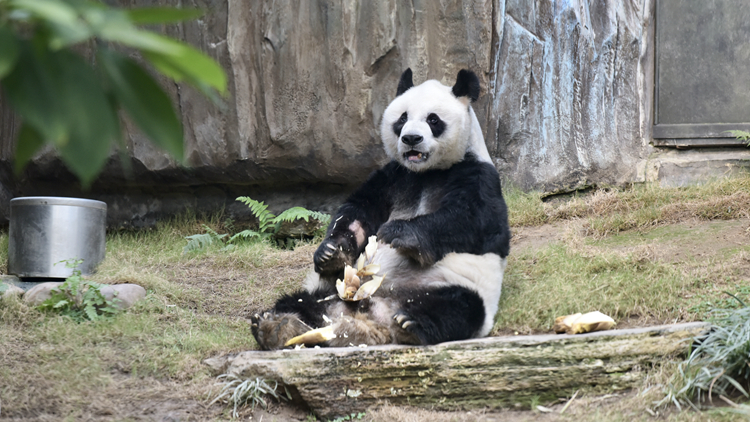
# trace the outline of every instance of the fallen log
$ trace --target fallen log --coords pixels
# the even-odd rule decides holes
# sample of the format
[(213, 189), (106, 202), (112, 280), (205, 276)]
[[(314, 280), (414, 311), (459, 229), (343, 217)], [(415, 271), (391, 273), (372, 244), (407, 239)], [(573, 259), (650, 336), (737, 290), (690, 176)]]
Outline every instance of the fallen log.
[(609, 391), (633, 387), (644, 377), (645, 371), (655, 363), (688, 351), (692, 338), (708, 330), (706, 323), (688, 323), (644, 328), (605, 331), (580, 335), (540, 335), (486, 338), (421, 347), (405, 346), (384, 346), (290, 350), (270, 352), (248, 351), (224, 360), (226, 372), (242, 378), (262, 378), (275, 381), (295, 391), (320, 418), (331, 418), (363, 410), (380, 402), (445, 410), (510, 407), (538, 398), (544, 401), (568, 396), (581, 387)]

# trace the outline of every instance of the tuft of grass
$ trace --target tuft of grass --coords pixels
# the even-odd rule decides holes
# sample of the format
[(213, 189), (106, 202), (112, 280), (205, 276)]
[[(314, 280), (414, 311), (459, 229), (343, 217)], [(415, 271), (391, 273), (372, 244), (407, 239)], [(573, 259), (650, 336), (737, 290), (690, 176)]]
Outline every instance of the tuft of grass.
[(259, 403), (265, 409), (268, 405), (266, 398), (269, 396), (279, 401), (284, 400), (291, 400), (292, 398), (288, 391), (285, 391), (286, 395), (281, 395), (277, 392), (279, 385), (274, 381), (272, 386), (268, 381), (261, 378), (254, 378), (242, 379), (233, 374), (222, 374), (217, 377), (217, 382), (214, 386), (221, 386), (221, 389), (216, 397), (211, 401), (209, 405), (219, 402), (223, 402), (233, 407), (231, 414), (234, 419), (239, 417), (238, 408), (250, 406), (253, 411)]
[(526, 226), (536, 226), (548, 223), (550, 218), (541, 199), (541, 193), (536, 191), (524, 192), (519, 188), (512, 184), (506, 183), (503, 189), (503, 194), (508, 210), (509, 223), (511, 227)]
[[(725, 399), (739, 392), (746, 398), (750, 398), (747, 388), (750, 382), (750, 307), (744, 306), (735, 310), (722, 310), (717, 313), (710, 332), (703, 338), (697, 340), (698, 345), (693, 350), (687, 360), (679, 364), (675, 375), (668, 385), (666, 397), (659, 404), (674, 403), (676, 407), (681, 408), (680, 403), (686, 403), (697, 410), (702, 403), (715, 397)], [(750, 417), (750, 407), (746, 406), (739, 410)]]

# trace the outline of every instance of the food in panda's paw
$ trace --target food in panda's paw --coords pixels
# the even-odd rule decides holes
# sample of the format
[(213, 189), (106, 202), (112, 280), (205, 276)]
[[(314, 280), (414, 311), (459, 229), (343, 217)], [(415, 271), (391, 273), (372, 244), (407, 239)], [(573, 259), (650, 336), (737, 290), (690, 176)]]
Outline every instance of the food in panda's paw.
[(301, 345), (306, 344), (313, 345), (325, 342), (332, 339), (336, 338), (333, 324), (328, 326), (311, 330), (289, 340), (283, 345), (286, 347), (296, 345)]
[(616, 323), (612, 318), (598, 311), (594, 311), (582, 315), (580, 313), (556, 318), (553, 328), (556, 333), (578, 334), (599, 331), (608, 330), (614, 327)]
[[(376, 236), (370, 236), (364, 253), (362, 253), (357, 261), (357, 265), (356, 269), (348, 265), (345, 266), (345, 271), (344, 280), (338, 279), (336, 283), (336, 287), (340, 298), (346, 301), (358, 301), (370, 297), (380, 286), (384, 277), (375, 274), (380, 270), (380, 265), (371, 263), (377, 250), (377, 240)], [(369, 281), (364, 282), (362, 281), (369, 277)]]

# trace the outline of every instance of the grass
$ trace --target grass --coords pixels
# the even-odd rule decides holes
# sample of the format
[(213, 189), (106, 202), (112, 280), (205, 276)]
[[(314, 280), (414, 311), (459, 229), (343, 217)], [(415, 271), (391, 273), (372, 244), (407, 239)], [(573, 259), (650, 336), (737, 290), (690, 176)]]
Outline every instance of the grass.
[[(241, 244), (231, 251), (221, 252), (218, 248), (196, 253), (182, 254), (186, 236), (206, 222), (194, 217), (184, 217), (160, 225), (153, 230), (112, 232), (107, 236), (107, 256), (93, 280), (111, 284), (130, 282), (144, 286), (148, 292), (147, 298), (126, 312), (110, 320), (78, 323), (68, 318), (46, 314), (12, 297), (3, 298), (0, 304), (0, 397), (3, 417), (58, 420), (66, 417), (74, 419), (105, 418), (121, 419), (137, 413), (142, 403), (153, 403), (157, 415), (172, 408), (190, 409), (202, 419), (217, 417), (217, 406), (207, 411), (205, 396), (214, 379), (202, 360), (208, 357), (257, 348), (245, 318), (252, 312), (269, 305), (282, 293), (298, 288), (311, 260), (313, 246), (305, 243), (293, 251), (276, 250), (259, 243)], [(1, 233), (0, 241), (0, 259), (7, 257), (7, 233)]]
[[(261, 243), (244, 243), (229, 251), (218, 246), (184, 254), (185, 236), (202, 233), (204, 224), (221, 234), (240, 231), (220, 215), (208, 218), (186, 216), (162, 223), (150, 230), (110, 232), (107, 237), (107, 257), (92, 280), (110, 284), (134, 282), (148, 289), (147, 299), (112, 320), (76, 323), (69, 319), (42, 313), (11, 297), (0, 301), (0, 394), (2, 417), (31, 420), (117, 420), (140, 419), (145, 413), (156, 419), (165, 418), (173, 411), (187, 412), (197, 419), (231, 419), (233, 407), (209, 406), (208, 394), (216, 378), (201, 361), (209, 357), (256, 348), (246, 320), (253, 312), (269, 307), (281, 294), (298, 288), (310, 266), (316, 243), (304, 243), (292, 251), (273, 249)], [(750, 178), (717, 181), (700, 187), (665, 189), (652, 185), (602, 189), (563, 200), (542, 201), (540, 193), (525, 193), (511, 187), (505, 190), (514, 237), (494, 334), (548, 332), (555, 316), (598, 309), (615, 317), (620, 327), (705, 319), (718, 308), (735, 309), (738, 303), (724, 292), (731, 292), (743, 300), (750, 300), (750, 250), (747, 231), (750, 208)], [(646, 394), (619, 395), (613, 400), (579, 394), (560, 420), (651, 420), (648, 409), (671, 421), (732, 420), (737, 416), (723, 409), (699, 413), (652, 407), (677, 365), (666, 361), (663, 368), (651, 369), (647, 385), (655, 386)], [(481, 420), (483, 412), (456, 414), (386, 408), (368, 411), (362, 420)], [(8, 233), (0, 231), (0, 272), (6, 269)], [(535, 415), (525, 406), (517, 421)], [(237, 409), (244, 420), (250, 415), (250, 409)], [(544, 406), (562, 406), (551, 403), (538, 403)]]
[(678, 269), (669, 265), (640, 259), (636, 256), (611, 253), (595, 253), (577, 250), (561, 243), (556, 243), (540, 251), (527, 250), (513, 256), (508, 268), (495, 329), (529, 333), (550, 330), (555, 318), (562, 315), (598, 310), (618, 320), (643, 317), (661, 320), (681, 319), (681, 309), (685, 304), (678, 294), (684, 290), (693, 288), (697, 281), (683, 275)]
[(750, 217), (750, 177), (744, 177), (720, 179), (704, 185), (675, 188), (662, 188), (655, 184), (635, 185), (626, 189), (606, 188), (596, 190), (590, 195), (574, 195), (570, 200), (557, 204), (543, 203), (539, 192), (524, 193), (511, 186), (505, 189), (509, 210), (509, 216), (512, 227), (531, 226), (573, 219), (586, 219), (585, 227), (589, 236), (602, 237), (633, 229), (646, 229), (695, 218), (701, 220), (724, 220)]

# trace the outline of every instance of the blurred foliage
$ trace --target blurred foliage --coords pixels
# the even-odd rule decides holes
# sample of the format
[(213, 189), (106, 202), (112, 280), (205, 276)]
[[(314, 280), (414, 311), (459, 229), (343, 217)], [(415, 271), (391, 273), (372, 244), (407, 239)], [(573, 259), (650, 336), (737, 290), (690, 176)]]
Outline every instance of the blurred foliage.
[(746, 146), (750, 146), (750, 132), (741, 130), (730, 130), (725, 132), (733, 136), (737, 139), (743, 142)]
[(118, 112), (123, 109), (145, 135), (158, 147), (166, 151), (179, 161), (183, 161), (183, 129), (170, 98), (140, 62), (133, 59), (129, 53), (135, 52), (158, 72), (177, 82), (185, 82), (213, 99), (226, 93), (226, 77), (222, 69), (213, 59), (189, 45), (139, 27), (143, 25), (169, 24), (202, 16), (201, 10), (156, 7), (127, 10), (108, 6), (98, 1), (86, 0), (0, 0), (0, 84), (8, 104), (22, 119), (15, 155), (15, 170), (19, 173), (27, 161), (47, 144), (54, 146), (64, 162), (85, 187), (89, 186), (103, 167), (110, 153), (113, 141), (124, 146)]

